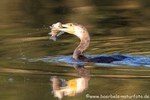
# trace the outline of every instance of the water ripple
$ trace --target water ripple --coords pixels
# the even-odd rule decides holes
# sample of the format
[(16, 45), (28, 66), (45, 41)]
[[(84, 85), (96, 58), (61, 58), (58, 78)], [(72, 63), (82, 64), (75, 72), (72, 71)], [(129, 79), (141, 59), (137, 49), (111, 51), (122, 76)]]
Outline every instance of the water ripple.
[[(140, 56), (126, 55), (122, 55), (118, 54), (116, 55), (86, 55), (86, 56), (91, 58), (98, 57), (109, 57), (118, 58), (123, 56), (124, 57), (126, 58), (124, 59), (123, 59), (120, 61), (114, 61), (110, 63), (94, 63), (95, 65), (102, 66), (122, 66), (120, 65), (126, 66), (141, 67), (141, 66), (144, 67), (142, 66), (146, 67), (150, 67), (150, 56)], [(29, 62), (36, 62), (40, 61), (44, 62), (59, 63), (74, 64), (83, 64), (87, 62), (75, 61), (76, 60), (72, 59), (72, 56), (59, 56), (55, 57), (49, 56), (47, 56), (42, 58), (28, 59)]]

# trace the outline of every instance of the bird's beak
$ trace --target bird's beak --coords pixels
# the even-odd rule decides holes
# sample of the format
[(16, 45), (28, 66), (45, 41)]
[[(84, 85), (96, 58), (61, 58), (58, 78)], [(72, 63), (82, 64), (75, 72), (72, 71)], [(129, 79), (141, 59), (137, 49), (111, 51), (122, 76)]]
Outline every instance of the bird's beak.
[(59, 29), (59, 30), (64, 32), (68, 32), (68, 30), (69, 26), (65, 24), (62, 24), (62, 28)]
[(62, 23), (62, 27), (67, 28), (68, 26), (69, 25), (63, 24)]

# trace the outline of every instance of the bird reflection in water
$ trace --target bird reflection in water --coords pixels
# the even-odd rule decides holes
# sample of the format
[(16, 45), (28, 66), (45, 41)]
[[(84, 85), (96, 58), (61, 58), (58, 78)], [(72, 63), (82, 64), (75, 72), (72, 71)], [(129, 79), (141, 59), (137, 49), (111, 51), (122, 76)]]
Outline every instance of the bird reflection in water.
[(54, 75), (51, 79), (52, 83), (52, 91), (53, 89), (52, 93), (54, 94), (54, 97), (56, 97), (60, 99), (61, 99), (65, 96), (75, 96), (80, 93), (81, 93), (86, 90), (88, 89), (88, 85), (90, 78), (90, 71), (86, 69), (85, 68), (83, 65), (76, 65), (75, 68), (79, 76), (78, 78), (75, 78), (68, 80), (55, 76)]

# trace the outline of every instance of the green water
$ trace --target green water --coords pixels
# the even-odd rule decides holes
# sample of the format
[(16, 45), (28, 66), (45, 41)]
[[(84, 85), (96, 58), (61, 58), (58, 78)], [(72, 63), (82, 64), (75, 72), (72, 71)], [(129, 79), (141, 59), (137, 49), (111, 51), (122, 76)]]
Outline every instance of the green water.
[[(63, 79), (68, 80), (81, 77), (76, 69), (70, 65), (62, 63), (42, 62), (43, 61), (29, 62), (28, 59), (36, 59), (51, 56), (71, 55), (76, 46), (79, 44), (79, 39), (74, 36), (66, 34), (59, 37), (56, 42), (50, 41), (47, 33), (50, 31), (49, 26), (59, 21), (63, 23), (70, 22), (75, 22), (82, 23), (89, 30), (91, 38), (90, 48), (84, 53), (88, 55), (100, 54), (125, 54), (146, 56), (150, 56), (150, 24), (149, 16), (150, 18), (149, 8), (150, 4), (149, 0), (118, 0), (114, 1), (110, 0), (72, 0), (72, 2), (69, 0), (46, 0), (42, 1), (38, 0), (15, 0), (11, 1), (7, 0), (0, 0), (0, 10), (1, 14), (0, 19), (0, 90), (0, 100), (57, 100), (52, 93), (52, 82), (50, 81), (52, 76), (56, 76)], [(97, 96), (104, 95), (117, 95), (130, 96), (137, 95), (148, 97), (146, 98), (126, 98), (111, 99), (114, 100), (149, 100), (150, 96), (150, 68), (141, 66), (139, 67), (122, 65), (115, 67), (96, 66), (92, 64), (84, 65), (90, 73), (90, 77), (88, 89), (72, 97), (64, 96), (63, 100), (93, 100), (94, 96), (96, 100), (112, 100), (109, 98), (96, 98)]]

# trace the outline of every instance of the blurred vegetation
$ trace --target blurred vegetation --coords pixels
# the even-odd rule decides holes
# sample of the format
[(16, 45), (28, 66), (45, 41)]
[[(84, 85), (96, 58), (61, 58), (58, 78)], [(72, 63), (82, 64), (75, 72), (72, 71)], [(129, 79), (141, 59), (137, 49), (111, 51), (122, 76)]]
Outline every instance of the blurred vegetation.
[(145, 20), (149, 19), (150, 15), (148, 12), (149, 11), (150, 1), (148, 0), (96, 0), (41, 0), (12, 0), (14, 1), (6, 0), (1, 0), (0, 3), (0, 10), (1, 14), (0, 19), (1, 23), (0, 24), (0, 28), (4, 28), (18, 26), (23, 25), (30, 27), (41, 27), (46, 26), (59, 21), (62, 22), (76, 22), (81, 23), (87, 26), (91, 29), (95, 27), (100, 28), (101, 26), (106, 27), (110, 26), (110, 28), (119, 27), (125, 27), (138, 25), (145, 24), (150, 24)]

